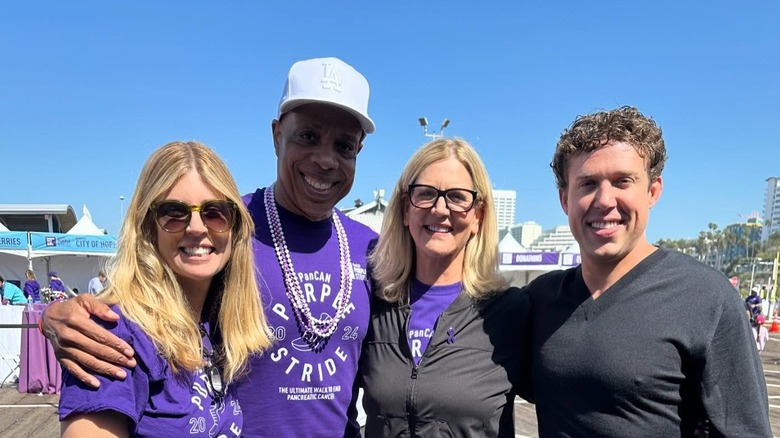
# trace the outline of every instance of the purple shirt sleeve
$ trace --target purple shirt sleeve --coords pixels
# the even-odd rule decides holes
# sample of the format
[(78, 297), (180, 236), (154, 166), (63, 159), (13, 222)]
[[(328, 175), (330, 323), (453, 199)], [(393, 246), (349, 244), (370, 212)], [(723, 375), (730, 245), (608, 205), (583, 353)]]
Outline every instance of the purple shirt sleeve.
[[(59, 414), (61, 421), (74, 413), (91, 413), (103, 411), (115, 411), (127, 416), (129, 423), (131, 436), (167, 436), (212, 437), (216, 436), (237, 437), (241, 435), (243, 420), (240, 406), (234, 395), (233, 385), (229, 385), (223, 398), (215, 399), (209, 391), (204, 371), (173, 373), (168, 364), (159, 354), (152, 340), (136, 325), (122, 316), (118, 323), (97, 322), (131, 345), (136, 353), (137, 366), (128, 372), (128, 377), (123, 381), (97, 376), (101, 383), (98, 389), (88, 388), (64, 369)], [(121, 315), (121, 311), (115, 305), (112, 309)]]
[[(148, 347), (145, 341), (146, 335), (140, 338), (123, 316), (118, 323), (114, 324), (96, 321), (121, 339), (125, 340), (135, 349), (138, 365), (132, 370), (128, 369), (128, 376), (124, 381), (110, 379), (97, 375), (101, 385), (98, 389), (89, 388), (70, 374), (67, 370), (63, 369), (63, 380), (59, 411), (61, 421), (74, 413), (91, 413), (109, 410), (118, 412), (129, 418), (131, 431), (135, 429), (148, 398), (150, 378), (159, 377), (159, 372), (162, 364), (149, 355)], [(150, 358), (152, 363), (146, 363)], [(117, 311), (115, 305), (113, 309)]]

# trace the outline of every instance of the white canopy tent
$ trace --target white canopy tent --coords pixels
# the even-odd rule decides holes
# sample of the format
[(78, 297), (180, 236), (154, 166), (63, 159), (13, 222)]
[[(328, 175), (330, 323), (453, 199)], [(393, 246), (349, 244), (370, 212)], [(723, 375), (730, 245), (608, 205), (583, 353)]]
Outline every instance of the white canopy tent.
[(48, 285), (48, 273), (54, 270), (69, 289), (77, 288), (81, 291), (86, 291), (89, 280), (97, 275), (116, 251), (116, 237), (107, 235), (93, 223), (88, 209), (84, 205), (82, 218), (66, 233), (26, 232), (14, 232), (0, 233), (0, 272), (5, 278), (18, 281), (23, 284), (25, 280), (24, 271), (31, 268), (42, 286)]
[(83, 214), (76, 224), (69, 230), (68, 230), (66, 234), (77, 235), (104, 235), (106, 234), (105, 230), (101, 229), (95, 225), (91, 218), (91, 214), (88, 209), (86, 205), (84, 205), (82, 210)]
[(547, 252), (533, 251), (526, 249), (515, 240), (511, 235), (507, 234), (499, 244), (499, 269), (505, 277), (509, 279), (513, 286), (524, 286), (540, 275), (554, 270), (567, 269), (580, 263), (579, 247), (575, 244), (563, 252)]
[(53, 255), (45, 257), (36, 258), (32, 260), (33, 266), (33, 270), (36, 274), (42, 286), (48, 285), (48, 273), (53, 271), (57, 273), (60, 278), (67, 288), (72, 289), (77, 288), (80, 293), (86, 292), (88, 284), (91, 278), (95, 277), (110, 259), (110, 257), (91, 255)]
[(560, 269), (560, 259), (557, 253), (547, 253), (530, 251), (517, 242), (511, 234), (506, 234), (499, 244), (499, 269), (502, 273), (510, 282), (514, 286), (524, 286), (538, 276), (555, 269)]
[(573, 244), (565, 250), (561, 252), (561, 262), (562, 268), (566, 269), (571, 267), (578, 266), (581, 262), (581, 258), (579, 244), (575, 242), (574, 244)]
[(18, 282), (23, 285), (25, 278), (24, 274), (29, 266), (29, 256), (28, 233), (22, 232), (0, 231), (0, 274), (4, 279)]
[(529, 251), (524, 247), (517, 241), (511, 233), (507, 233), (502, 239), (499, 243), (498, 248), (500, 253), (507, 253), (522, 252)]

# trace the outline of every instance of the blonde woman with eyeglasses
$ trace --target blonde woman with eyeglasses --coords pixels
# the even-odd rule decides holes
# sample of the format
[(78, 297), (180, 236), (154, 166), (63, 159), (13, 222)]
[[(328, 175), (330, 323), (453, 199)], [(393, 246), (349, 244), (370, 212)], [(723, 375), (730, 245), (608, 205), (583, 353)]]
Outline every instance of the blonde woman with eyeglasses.
[(232, 383), (245, 372), (249, 357), (260, 353), (271, 345), (260, 301), (251, 246), (254, 225), (242, 202), (235, 183), (224, 163), (211, 149), (197, 142), (174, 142), (162, 146), (151, 155), (144, 166), (119, 236), (117, 255), (109, 271), (111, 282), (99, 297), (120, 317), (116, 322), (95, 321), (133, 347), (136, 367), (127, 370), (125, 379), (98, 377), (100, 385), (96, 390), (65, 371), (59, 409), (63, 437), (116, 437), (145, 436), (236, 437), (241, 435), (243, 418)]
[(529, 396), (530, 324), (528, 297), (517, 288), (510, 287), (498, 271), (498, 233), (495, 212), (487, 170), (476, 151), (463, 139), (441, 138), (424, 145), (409, 160), (396, 185), (384, 218), (378, 245), (370, 257), (375, 293), (370, 324), (360, 362), (360, 382), (364, 388), (363, 406), (367, 415), (365, 436), (374, 438), (407, 436), (508, 438), (515, 436), (513, 412), (515, 396)]

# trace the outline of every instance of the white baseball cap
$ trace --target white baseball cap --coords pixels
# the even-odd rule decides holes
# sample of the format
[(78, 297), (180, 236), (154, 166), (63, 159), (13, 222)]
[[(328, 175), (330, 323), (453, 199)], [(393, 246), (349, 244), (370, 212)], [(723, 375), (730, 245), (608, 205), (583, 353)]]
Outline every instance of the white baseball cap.
[(366, 133), (371, 133), (375, 131), (375, 124), (368, 115), (369, 85), (365, 77), (351, 66), (338, 58), (331, 57), (305, 60), (296, 62), (290, 69), (279, 105), (279, 117), (290, 110), (309, 103), (322, 103), (334, 105), (349, 112), (357, 118)]

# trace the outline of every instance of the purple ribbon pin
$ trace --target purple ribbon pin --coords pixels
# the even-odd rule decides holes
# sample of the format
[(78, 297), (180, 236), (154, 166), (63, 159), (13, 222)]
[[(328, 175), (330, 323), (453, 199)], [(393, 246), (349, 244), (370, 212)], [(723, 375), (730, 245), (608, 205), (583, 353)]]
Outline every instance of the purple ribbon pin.
[(453, 327), (450, 327), (447, 332), (448, 336), (448, 340), (446, 341), (450, 344), (453, 344), (455, 341), (455, 332)]

